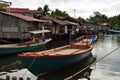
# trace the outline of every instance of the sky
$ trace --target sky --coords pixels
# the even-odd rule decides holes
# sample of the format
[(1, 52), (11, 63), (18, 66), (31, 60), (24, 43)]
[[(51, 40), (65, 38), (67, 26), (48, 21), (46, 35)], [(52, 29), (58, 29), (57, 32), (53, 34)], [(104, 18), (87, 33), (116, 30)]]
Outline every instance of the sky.
[(116, 16), (114, 15), (119, 15), (120, 13), (120, 0), (6, 0), (4, 1), (12, 2), (12, 5), (9, 7), (20, 8), (28, 8), (32, 10), (37, 9), (39, 7), (45, 7), (43, 6), (47, 4), (52, 11), (55, 11), (53, 10), (58, 9), (62, 11), (66, 11), (71, 17), (75, 17), (76, 18), (81, 17), (85, 19), (91, 17), (89, 16), (94, 16), (94, 12), (98, 11), (99, 12), (102, 14), (104, 14), (109, 17)]

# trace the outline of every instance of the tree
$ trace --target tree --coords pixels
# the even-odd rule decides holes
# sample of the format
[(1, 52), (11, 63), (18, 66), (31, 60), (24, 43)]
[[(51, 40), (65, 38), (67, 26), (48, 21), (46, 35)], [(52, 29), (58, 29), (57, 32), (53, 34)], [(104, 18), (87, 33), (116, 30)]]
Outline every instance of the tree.
[(56, 9), (56, 10), (51, 12), (51, 16), (57, 18), (64, 18), (69, 16), (67, 12), (66, 14), (66, 11), (62, 11), (58, 9)]
[(41, 15), (48, 16), (46, 15), (50, 15), (50, 12), (48, 12), (52, 10), (50, 10), (48, 5), (45, 5), (42, 9), (42, 7), (39, 7), (37, 10), (41, 11)]
[(3, 7), (5, 6), (0, 5), (0, 11), (2, 11), (7, 12), (7, 8)]
[(107, 22), (108, 20), (107, 16), (98, 12), (94, 12), (94, 16), (90, 16), (90, 18), (86, 20), (89, 22), (89, 23), (99, 25), (101, 21), (102, 22)]
[(112, 27), (113, 28), (117, 27), (115, 28), (119, 27), (120, 29), (120, 15), (116, 16), (114, 16), (109, 18), (109, 23)]
[(81, 17), (78, 17), (77, 20), (82, 23), (86, 23), (86, 20)]

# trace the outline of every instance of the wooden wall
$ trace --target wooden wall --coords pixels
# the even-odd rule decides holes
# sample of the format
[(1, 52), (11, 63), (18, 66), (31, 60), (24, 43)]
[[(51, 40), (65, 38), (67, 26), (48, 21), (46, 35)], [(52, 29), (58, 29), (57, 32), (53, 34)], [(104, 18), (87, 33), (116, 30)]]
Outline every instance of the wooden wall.
[[(16, 17), (3, 14), (0, 14), (0, 38), (23, 38), (23, 34), (21, 33), (25, 32), (38, 29), (38, 24), (40, 23), (36, 22), (29, 22), (22, 19)], [(25, 35), (24, 37), (26, 37)]]

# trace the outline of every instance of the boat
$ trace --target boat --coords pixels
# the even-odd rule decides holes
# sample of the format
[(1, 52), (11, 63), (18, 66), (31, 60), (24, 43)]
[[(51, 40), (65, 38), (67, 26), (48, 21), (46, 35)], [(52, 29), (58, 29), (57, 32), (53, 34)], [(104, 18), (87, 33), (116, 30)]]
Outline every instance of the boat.
[[(21, 43), (7, 44), (1, 44), (0, 47), (0, 56), (9, 55), (17, 53), (25, 52), (28, 51), (39, 48), (43, 45), (51, 41), (53, 39), (50, 38), (46, 38), (46, 40), (44, 35), (44, 38), (41, 40), (40, 38), (39, 41), (37, 37), (36, 40), (34, 36), (30, 41), (23, 42)], [(49, 30), (41, 30), (37, 31), (29, 31), (29, 33), (33, 35), (34, 33), (34, 35), (44, 33), (44, 34), (50, 32)]]
[(108, 33), (119, 34), (120, 34), (120, 30), (116, 30), (110, 29), (106, 32)]
[(95, 46), (96, 36), (89, 36), (91, 35), (87, 36), (86, 35), (81, 37), (75, 40), (77, 41), (68, 45), (63, 46), (52, 49), (42, 51), (34, 52), (25, 52), (21, 54), (19, 54), (17, 55), (25, 66), (29, 69), (28, 70), (32, 72), (33, 74), (38, 75), (44, 74), (58, 69), (63, 68), (70, 65), (75, 63), (86, 58), (90, 55), (92, 50)]
[[(94, 68), (95, 70), (95, 65), (89, 66), (89, 68), (88, 68), (83, 71), (81, 70), (83, 69), (87, 66), (91, 64), (96, 61), (96, 57), (93, 56), (91, 52), (91, 55), (88, 56), (87, 59), (80, 61), (79, 61), (76, 63), (61, 69), (48, 73), (47, 73), (43, 75), (38, 76), (38, 79), (36, 80), (42, 80), (40, 79), (49, 80), (59, 80), (57, 79), (62, 80), (68, 80), (69, 77), (69, 80), (91, 80), (89, 79), (87, 79), (87, 78), (89, 78), (90, 75), (91, 77), (91, 73)], [(86, 79), (82, 79), (80, 79), (85, 77)], [(76, 78), (76, 74), (77, 72), (77, 76)], [(88, 73), (87, 74), (87, 75), (84, 74)], [(81, 71), (83, 72), (80, 72)], [(75, 76), (72, 76), (73, 75)], [(70, 77), (71, 76), (73, 77)]]

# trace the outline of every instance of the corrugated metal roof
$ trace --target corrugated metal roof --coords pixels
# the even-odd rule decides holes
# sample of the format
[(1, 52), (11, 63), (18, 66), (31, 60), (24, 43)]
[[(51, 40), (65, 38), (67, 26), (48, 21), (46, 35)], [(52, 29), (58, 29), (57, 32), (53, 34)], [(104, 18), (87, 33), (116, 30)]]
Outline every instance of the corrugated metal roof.
[(65, 22), (68, 24), (77, 26), (77, 23), (71, 22), (66, 20)]
[(44, 19), (51, 20), (56, 23), (61, 25), (65, 25), (67, 24), (63, 21), (49, 16), (43, 16)]
[(29, 10), (29, 8), (9, 8), (9, 12), (14, 13), (40, 13), (40, 11), (36, 10)]
[(47, 22), (45, 20), (41, 20), (30, 17), (19, 14), (12, 13), (2, 12), (0, 10), (0, 14), (3, 14), (11, 16), (22, 19), (26, 21), (41, 22)]

